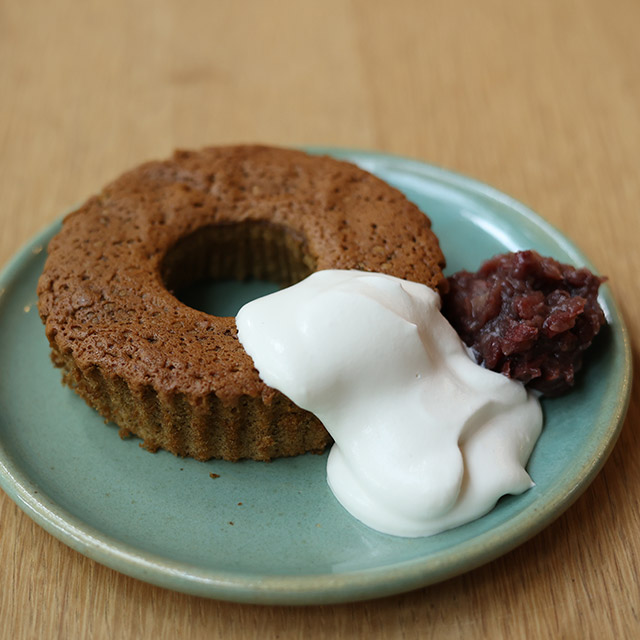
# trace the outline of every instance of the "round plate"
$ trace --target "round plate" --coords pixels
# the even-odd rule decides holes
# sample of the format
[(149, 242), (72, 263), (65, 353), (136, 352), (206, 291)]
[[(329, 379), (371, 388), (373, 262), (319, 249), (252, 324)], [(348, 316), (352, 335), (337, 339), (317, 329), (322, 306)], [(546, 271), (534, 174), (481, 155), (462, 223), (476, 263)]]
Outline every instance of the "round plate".
[[(268, 463), (211, 461), (203, 463), (162, 452), (153, 455), (140, 448), (136, 439), (120, 440), (116, 426), (108, 425), (74, 393), (60, 384), (60, 374), (49, 362), (48, 346), (37, 311), (36, 284), (44, 263), (46, 244), (59, 224), (45, 230), (15, 257), (0, 276), (0, 478), (3, 489), (29, 516), (70, 547), (110, 567), (150, 583), (192, 594), (242, 602), (295, 604), (344, 602), (393, 594), (437, 582), (490, 561), (534, 535), (566, 509), (588, 485), (609, 455), (621, 427), (630, 391), (630, 348), (627, 334), (607, 286), (602, 286), (601, 301), (609, 323), (594, 343), (574, 391), (564, 397), (544, 401), (545, 427), (527, 468), (537, 486), (521, 495), (504, 497), (490, 514), (466, 525), (432, 537), (408, 539), (376, 533), (349, 516), (334, 499), (325, 481), (326, 456), (310, 455)], [(534, 248), (561, 261), (589, 266), (587, 261), (567, 239), (522, 205), (491, 188), (461, 176), (414, 161), (365, 152), (312, 148), (354, 162), (398, 187), (431, 217), (452, 272), (462, 268), (475, 269), (482, 260), (503, 251)]]

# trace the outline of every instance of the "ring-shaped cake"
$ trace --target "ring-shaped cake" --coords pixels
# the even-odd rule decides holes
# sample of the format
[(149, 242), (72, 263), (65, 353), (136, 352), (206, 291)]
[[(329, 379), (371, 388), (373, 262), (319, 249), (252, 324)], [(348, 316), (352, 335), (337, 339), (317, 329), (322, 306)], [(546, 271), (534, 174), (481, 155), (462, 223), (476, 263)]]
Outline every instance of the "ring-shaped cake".
[(238, 341), (234, 318), (213, 316), (183, 304), (174, 293), (197, 280), (252, 277), (290, 285), (319, 269), (355, 269), (380, 272), (426, 284), (436, 289), (447, 286), (442, 271), (444, 260), (428, 218), (398, 190), (352, 164), (295, 150), (258, 146), (231, 146), (176, 152), (170, 160), (146, 163), (126, 173), (65, 218), (60, 232), (50, 241), (49, 254), (38, 287), (39, 309), (51, 347), (53, 362), (63, 370), (63, 380), (108, 420), (119, 424), (121, 436), (136, 434), (148, 450), (166, 449), (180, 456), (234, 460), (249, 458), (263, 460), (323, 450), (331, 439), (319, 420), (261, 381), (251, 359)]

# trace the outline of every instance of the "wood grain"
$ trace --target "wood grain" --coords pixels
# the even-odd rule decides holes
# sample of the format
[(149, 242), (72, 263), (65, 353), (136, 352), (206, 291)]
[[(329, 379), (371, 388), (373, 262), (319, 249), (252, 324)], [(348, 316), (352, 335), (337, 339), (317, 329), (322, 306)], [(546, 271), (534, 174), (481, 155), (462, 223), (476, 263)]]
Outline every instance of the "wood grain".
[[(87, 1), (1, 0), (0, 17), (0, 264), (4, 264), (34, 233), (123, 170), (144, 160), (167, 155), (174, 148), (251, 140), (284, 145), (317, 144), (380, 150), (413, 157), (473, 176), (517, 197), (571, 237), (605, 274), (628, 322), (638, 366), (637, 342), (640, 337), (640, 179), (640, 38), (640, 3), (634, 0), (542, 0), (538, 2), (366, 0), (311, 2), (133, 0)], [(537, 537), (490, 565), (439, 585), (379, 601), (326, 607), (268, 607), (231, 604), (173, 593), (118, 574), (66, 548), (32, 522), (4, 494), (0, 495), (0, 638), (300, 638), (535, 638), (637, 637), (640, 632), (640, 468), (638, 383), (619, 444), (600, 476), (569, 511)]]

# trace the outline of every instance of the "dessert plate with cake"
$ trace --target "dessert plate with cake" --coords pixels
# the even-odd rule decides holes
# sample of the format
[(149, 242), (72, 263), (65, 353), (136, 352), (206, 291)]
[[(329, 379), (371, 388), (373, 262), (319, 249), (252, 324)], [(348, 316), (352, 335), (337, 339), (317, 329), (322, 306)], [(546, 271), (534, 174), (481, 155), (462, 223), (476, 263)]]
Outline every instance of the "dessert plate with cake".
[[(310, 149), (310, 153), (262, 147), (230, 147), (177, 153), (170, 160), (145, 164), (125, 174), (25, 247), (3, 271), (0, 284), (0, 356), (6, 365), (0, 383), (0, 479), (3, 489), (38, 523), (76, 550), (126, 574), (167, 588), (210, 597), (254, 603), (329, 603), (380, 597), (434, 583), (485, 563), (525, 541), (562, 513), (586, 488), (609, 455), (622, 425), (630, 389), (630, 352), (626, 330), (606, 283), (597, 296), (607, 322), (593, 342), (569, 394), (540, 400), (545, 421), (533, 452), (522, 460), (534, 486), (503, 497), (487, 515), (432, 535), (383, 533), (367, 526), (344, 509), (327, 483), (327, 452), (333, 440), (318, 417), (261, 379), (262, 372), (237, 339), (234, 315), (246, 298), (271, 292), (274, 282), (288, 285), (317, 272), (383, 274), (385, 284), (405, 280), (444, 295), (448, 286), (446, 276), (463, 269), (474, 271), (491, 256), (532, 249), (566, 264), (591, 268), (587, 260), (565, 237), (519, 203), (483, 184), (426, 164), (382, 154), (334, 149)], [(233, 280), (205, 288), (185, 304), (184, 288), (200, 278)], [(241, 279), (254, 277), (249, 291)]]

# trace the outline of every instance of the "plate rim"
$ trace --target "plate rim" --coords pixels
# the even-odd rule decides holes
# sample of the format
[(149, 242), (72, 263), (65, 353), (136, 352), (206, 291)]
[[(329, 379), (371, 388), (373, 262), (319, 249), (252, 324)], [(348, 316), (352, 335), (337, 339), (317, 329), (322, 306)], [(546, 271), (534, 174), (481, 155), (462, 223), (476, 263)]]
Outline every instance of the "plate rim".
[[(471, 539), (428, 555), (389, 565), (340, 573), (265, 576), (223, 571), (199, 570), (195, 566), (149, 553), (101, 533), (38, 492), (34, 483), (17, 468), (0, 439), (0, 487), (27, 515), (64, 544), (102, 564), (132, 577), (166, 588), (189, 594), (231, 601), (258, 604), (328, 604), (357, 601), (397, 594), (433, 584), (479, 567), (510, 551), (534, 536), (556, 519), (584, 492), (605, 463), (619, 436), (630, 399), (632, 370), (630, 338), (622, 315), (608, 286), (604, 285), (601, 291), (610, 324), (613, 319), (623, 362), (619, 374), (618, 393), (606, 433), (607, 437), (599, 439), (595, 456), (573, 476), (573, 486), (563, 495), (545, 503), (532, 524), (528, 518), (532, 507), (528, 507), (508, 520)], [(382, 152), (320, 146), (304, 147), (307, 152), (328, 155), (358, 164), (375, 161), (378, 167), (383, 163), (402, 173), (408, 173), (498, 202), (511, 209), (552, 240), (574, 261), (595, 271), (593, 265), (577, 246), (556, 228), (520, 202), (491, 186), (459, 173), (420, 161)], [(30, 259), (34, 259), (60, 225), (59, 218), (34, 236), (0, 269), (0, 313), (5, 292), (19, 275)], [(450, 561), (455, 551), (455, 562)]]

